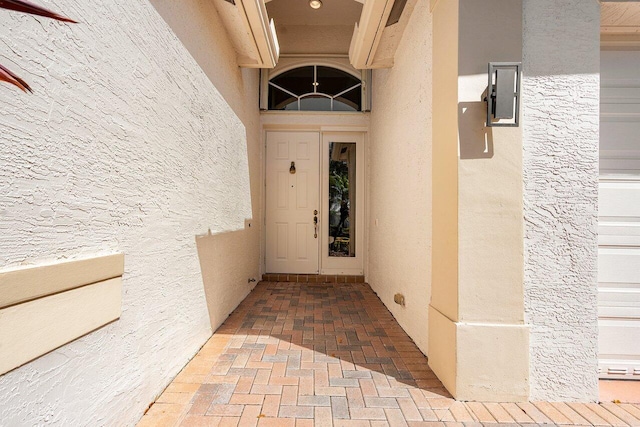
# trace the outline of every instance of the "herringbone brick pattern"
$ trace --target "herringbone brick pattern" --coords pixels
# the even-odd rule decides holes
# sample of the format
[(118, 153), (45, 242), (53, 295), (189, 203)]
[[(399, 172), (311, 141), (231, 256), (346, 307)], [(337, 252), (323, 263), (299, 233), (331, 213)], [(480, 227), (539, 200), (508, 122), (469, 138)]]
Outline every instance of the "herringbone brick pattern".
[(602, 404), (526, 403), (499, 403), (455, 402), (428, 367), (426, 359), (367, 284), (326, 284), (261, 282), (220, 328), (153, 405), (140, 422), (140, 426), (352, 426), (457, 426), (493, 423), (528, 424), (564, 424), (606, 426), (640, 426), (640, 407), (632, 405)]

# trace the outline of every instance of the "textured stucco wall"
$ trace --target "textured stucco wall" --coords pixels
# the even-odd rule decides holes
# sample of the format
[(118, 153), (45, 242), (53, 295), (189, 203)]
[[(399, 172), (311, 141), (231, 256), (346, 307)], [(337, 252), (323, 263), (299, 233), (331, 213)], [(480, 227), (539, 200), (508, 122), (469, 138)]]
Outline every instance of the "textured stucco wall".
[[(427, 352), (427, 327), (431, 277), (431, 105), (431, 18), (428, 1), (417, 3), (396, 54), (394, 67), (386, 70), (375, 70), (373, 74), (373, 101), (370, 130), (368, 195), (370, 209), (368, 218), (369, 236), (369, 254), (367, 280), (401, 325), (423, 352)], [(393, 302), (393, 295), (398, 292), (404, 294), (407, 306), (401, 307)]]
[(597, 286), (596, 282), (597, 244), (598, 119), (599, 103), (599, 5), (597, 0), (528, 0), (524, 2), (523, 55), (523, 148), (525, 239), (525, 321), (531, 325), (530, 346), (531, 399), (574, 400), (597, 400)]
[[(174, 33), (147, 0), (102, 0), (95, 2), (58, 0), (44, 3), (82, 21), (78, 26), (3, 11), (0, 16), (0, 61), (25, 77), (37, 92), (29, 96), (1, 84), (0, 93), (0, 268), (116, 251), (125, 252), (122, 319), (0, 377), (0, 425), (132, 425), (147, 406), (212, 333), (196, 246), (196, 234), (243, 228), (245, 218), (253, 216), (260, 225), (260, 153), (257, 102), (258, 72), (237, 69), (234, 54), (210, 1), (187, 2), (171, 24), (181, 30)], [(237, 288), (238, 301), (249, 291), (246, 281)]]

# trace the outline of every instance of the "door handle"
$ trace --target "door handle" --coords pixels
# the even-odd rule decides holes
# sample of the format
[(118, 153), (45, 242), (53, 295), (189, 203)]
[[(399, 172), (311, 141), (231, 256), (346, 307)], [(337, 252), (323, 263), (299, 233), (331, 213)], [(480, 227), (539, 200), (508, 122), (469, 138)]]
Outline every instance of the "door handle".
[(318, 239), (317, 238), (317, 231), (318, 223), (317, 210), (314, 210), (314, 220), (313, 218), (314, 224), (314, 238)]

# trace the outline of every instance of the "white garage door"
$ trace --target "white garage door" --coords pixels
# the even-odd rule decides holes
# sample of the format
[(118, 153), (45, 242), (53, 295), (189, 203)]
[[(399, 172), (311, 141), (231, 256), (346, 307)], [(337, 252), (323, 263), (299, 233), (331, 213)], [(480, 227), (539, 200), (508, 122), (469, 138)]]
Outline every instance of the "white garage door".
[(600, 376), (604, 378), (623, 378), (640, 380), (640, 50), (608, 50), (601, 53), (601, 95), (599, 231), (599, 357)]

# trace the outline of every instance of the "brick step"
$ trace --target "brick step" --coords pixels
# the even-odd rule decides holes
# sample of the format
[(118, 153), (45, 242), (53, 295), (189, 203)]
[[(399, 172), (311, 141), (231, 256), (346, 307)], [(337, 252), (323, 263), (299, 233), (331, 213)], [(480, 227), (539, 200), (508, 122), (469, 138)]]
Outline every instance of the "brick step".
[(285, 274), (267, 273), (262, 276), (262, 281), (273, 282), (288, 282), (311, 283), (365, 283), (365, 278), (361, 275), (329, 275), (307, 274)]

